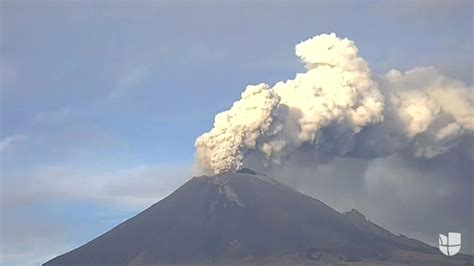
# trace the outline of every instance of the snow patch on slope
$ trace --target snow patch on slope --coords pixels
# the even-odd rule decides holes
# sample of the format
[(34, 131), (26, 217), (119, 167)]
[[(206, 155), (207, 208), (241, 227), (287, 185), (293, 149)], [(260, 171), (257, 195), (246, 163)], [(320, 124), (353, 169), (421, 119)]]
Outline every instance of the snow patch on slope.
[(219, 177), (215, 177), (211, 180), (214, 184), (218, 185), (218, 190), (220, 195), (222, 195), (228, 200), (236, 204), (241, 207), (245, 207), (245, 205), (241, 200), (237, 194), (228, 183), (229, 183), (230, 179), (223, 178)]

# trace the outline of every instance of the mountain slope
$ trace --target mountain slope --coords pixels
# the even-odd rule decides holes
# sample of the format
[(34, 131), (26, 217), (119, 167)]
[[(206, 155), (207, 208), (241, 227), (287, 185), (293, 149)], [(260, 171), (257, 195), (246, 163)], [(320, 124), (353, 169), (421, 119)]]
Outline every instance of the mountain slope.
[(396, 236), (366, 220), (363, 215), (354, 210), (343, 215), (319, 201), (304, 195), (268, 177), (256, 174), (248, 169), (237, 173), (228, 173), (210, 177), (206, 176), (195, 177), (166, 198), (96, 239), (74, 250), (47, 262), (45, 266), (135, 266), (142, 265), (215, 263), (220, 264), (269, 264), (307, 263), (366, 262), (389, 262), (394, 261), (419, 264), (423, 262), (458, 263), (468, 262), (470, 258), (461, 256), (447, 259), (440, 255), (438, 250), (418, 241)]

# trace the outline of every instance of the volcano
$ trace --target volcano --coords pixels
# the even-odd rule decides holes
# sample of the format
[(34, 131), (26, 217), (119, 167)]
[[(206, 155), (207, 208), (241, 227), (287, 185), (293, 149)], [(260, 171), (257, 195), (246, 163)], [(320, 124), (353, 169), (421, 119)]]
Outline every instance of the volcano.
[(402, 236), (397, 236), (369, 221), (362, 214), (355, 210), (344, 213), (337, 212), (319, 200), (307, 196), (267, 176), (258, 174), (250, 170), (244, 169), (236, 173), (226, 173), (213, 176), (204, 176), (194, 177), (167, 197), (134, 217), (126, 221), (94, 240), (74, 250), (55, 258), (43, 265), (48, 266), (146, 266), (175, 264), (182, 265), (339, 265), (472, 265), (472, 256), (458, 255), (452, 257), (445, 257), (435, 248), (419, 241)]

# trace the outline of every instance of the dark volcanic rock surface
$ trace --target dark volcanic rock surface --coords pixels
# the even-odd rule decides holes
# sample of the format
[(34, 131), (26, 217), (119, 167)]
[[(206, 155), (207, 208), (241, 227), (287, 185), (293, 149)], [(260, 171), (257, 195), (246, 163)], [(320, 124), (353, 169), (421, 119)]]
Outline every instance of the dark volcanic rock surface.
[[(244, 169), (237, 173), (228, 173), (210, 177), (206, 176), (194, 177), (166, 198), (96, 239), (74, 250), (47, 262), (45, 266), (128, 266), (174, 264), (251, 264), (256, 261), (256, 265), (265, 263), (284, 264), (283, 260), (289, 256), (294, 260), (290, 263), (313, 264), (326, 260), (331, 264), (335, 261), (354, 262), (384, 262), (396, 261), (419, 264), (428, 260), (446, 262), (438, 250), (421, 242), (403, 237), (397, 236), (367, 220), (364, 216), (355, 210), (342, 214), (332, 209), (320, 201), (302, 194), (268, 177)], [(466, 256), (455, 262), (468, 263), (471, 258)]]

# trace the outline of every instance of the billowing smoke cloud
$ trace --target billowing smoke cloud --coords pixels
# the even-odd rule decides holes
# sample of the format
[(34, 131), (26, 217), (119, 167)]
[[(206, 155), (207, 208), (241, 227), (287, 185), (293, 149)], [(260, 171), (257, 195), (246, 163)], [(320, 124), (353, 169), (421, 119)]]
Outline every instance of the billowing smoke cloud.
[(258, 158), (262, 166), (270, 166), (281, 163), (302, 150), (325, 155), (312, 157), (316, 166), (322, 157), (346, 156), (368, 158), (374, 158), (400, 152), (409, 152), (416, 157), (432, 158), (442, 154), (458, 144), (463, 137), (472, 137), (474, 130), (474, 99), (469, 88), (459, 81), (443, 76), (434, 68), (416, 68), (404, 73), (394, 70), (381, 77), (373, 76), (366, 61), (358, 55), (358, 50), (353, 41), (339, 38), (334, 33), (319, 35), (298, 44), (295, 49), (296, 54), (305, 65), (307, 72), (297, 74), (293, 80), (279, 82), (273, 86), (262, 84), (247, 86), (240, 100), (236, 101), (230, 109), (216, 115), (213, 128), (196, 139), (195, 145), (197, 162), (204, 171), (215, 173), (239, 170), (247, 157)]

